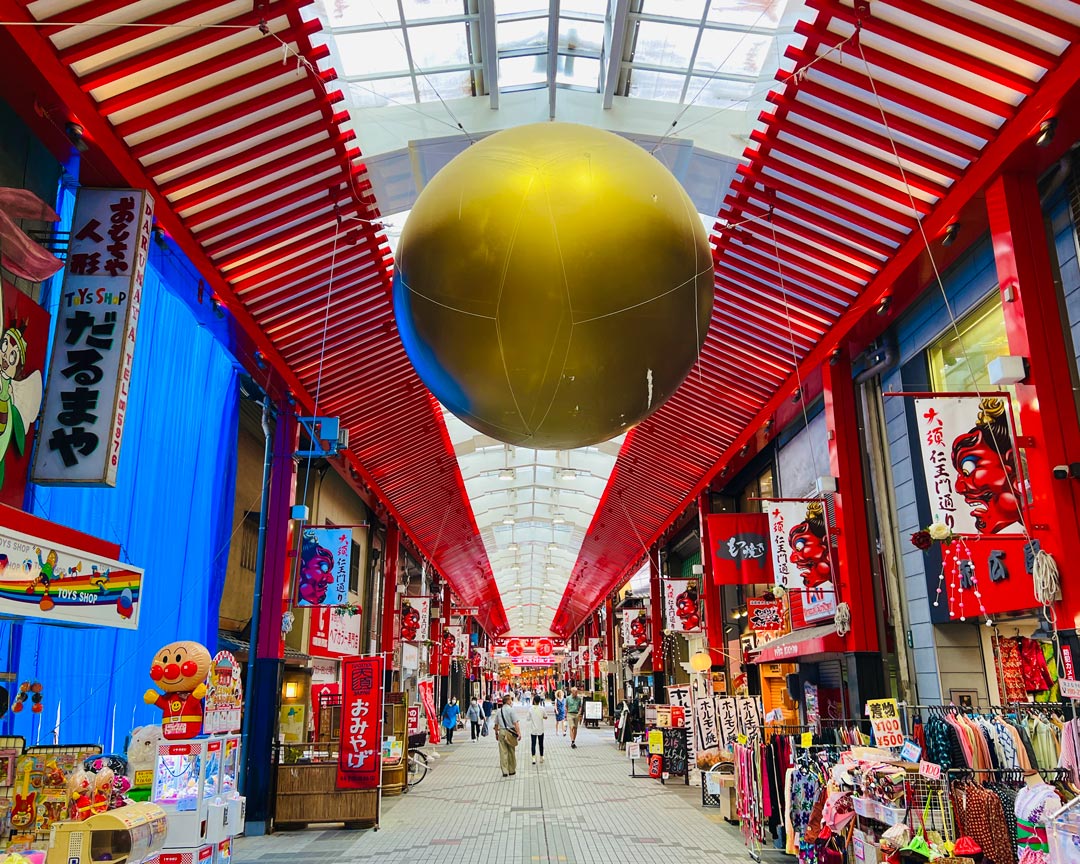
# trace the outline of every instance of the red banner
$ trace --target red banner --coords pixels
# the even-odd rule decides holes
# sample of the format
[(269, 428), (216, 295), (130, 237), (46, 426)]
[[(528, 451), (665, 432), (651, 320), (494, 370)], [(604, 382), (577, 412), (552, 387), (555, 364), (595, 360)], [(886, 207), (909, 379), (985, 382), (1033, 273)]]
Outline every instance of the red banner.
[(736, 513), (732, 514), (712, 514), (708, 516), (708, 533), (712, 549), (714, 582), (719, 585), (772, 584), (774, 580), (768, 544), (769, 526), (767, 515), (758, 513)]
[(440, 725), (438, 721), (438, 714), (435, 708), (434, 699), (434, 683), (432, 678), (421, 680), (418, 684), (419, 693), (427, 719), (429, 739), (429, 743), (434, 744), (440, 743)]
[(336, 789), (376, 789), (381, 783), (381, 755), (383, 696), (383, 657), (377, 655), (345, 658), (342, 662), (342, 691), (341, 740), (337, 772)]
[(784, 629), (785, 620), (783, 599), (748, 598), (747, 603), (748, 621), (750, 628), (757, 632), (776, 632)]

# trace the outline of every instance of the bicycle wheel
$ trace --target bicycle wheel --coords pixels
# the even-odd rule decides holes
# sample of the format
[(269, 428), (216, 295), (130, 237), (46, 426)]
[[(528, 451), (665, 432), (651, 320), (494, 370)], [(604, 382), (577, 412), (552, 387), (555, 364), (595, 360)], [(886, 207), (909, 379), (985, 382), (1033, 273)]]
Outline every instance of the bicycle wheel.
[(424, 778), (428, 771), (428, 757), (423, 751), (416, 749), (409, 749), (408, 755), (407, 782), (408, 786), (414, 786), (420, 783)]

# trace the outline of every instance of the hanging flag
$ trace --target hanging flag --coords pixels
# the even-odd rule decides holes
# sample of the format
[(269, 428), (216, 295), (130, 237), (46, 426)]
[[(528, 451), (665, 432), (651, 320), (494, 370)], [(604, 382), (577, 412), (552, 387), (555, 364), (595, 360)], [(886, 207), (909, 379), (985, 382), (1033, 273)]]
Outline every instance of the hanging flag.
[(348, 605), (349, 578), (351, 570), (352, 542), (352, 527), (325, 527), (303, 526), (296, 603), (297, 607), (342, 606)]
[(342, 662), (342, 680), (343, 690), (341, 716), (341, 735), (336, 784), (336, 789), (375, 789), (380, 785), (383, 700), (383, 658), (379, 655), (345, 658)]
[(1012, 428), (1008, 394), (988, 396), (937, 396), (929, 395), (914, 398), (926, 488), (934, 522), (944, 523), (953, 533), (985, 535), (1023, 534), (1023, 480)]
[(665, 579), (663, 590), (667, 628), (676, 632), (702, 632), (698, 579)]
[(430, 616), (431, 596), (407, 596), (402, 598), (401, 607), (401, 638), (405, 641), (420, 643), (428, 641), (430, 637)]
[(769, 521), (766, 513), (735, 513), (731, 514), (711, 514), (706, 518), (713, 559), (713, 577), (717, 585), (772, 584), (773, 576), (768, 549)]
[(793, 629), (807, 623), (831, 618), (835, 615), (836, 601), (833, 577), (834, 569), (824, 501), (816, 499), (765, 499), (762, 503), (766, 507), (770, 529), (769, 535), (775, 582), (789, 592)]

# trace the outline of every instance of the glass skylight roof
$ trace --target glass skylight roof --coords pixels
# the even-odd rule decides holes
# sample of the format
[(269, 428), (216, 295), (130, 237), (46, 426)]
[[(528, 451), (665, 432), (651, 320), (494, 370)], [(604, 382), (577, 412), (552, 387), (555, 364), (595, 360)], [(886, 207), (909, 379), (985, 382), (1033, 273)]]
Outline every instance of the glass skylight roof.
[[(501, 93), (546, 88), (551, 63), (555, 63), (554, 83), (557, 88), (600, 93), (610, 73), (617, 79), (607, 85), (609, 95), (722, 108), (743, 107), (754, 113), (773, 81), (778, 63), (792, 38), (792, 12), (801, 9), (801, 0), (642, 0), (632, 2), (623, 27), (615, 27), (616, 0), (565, 0), (559, 3), (558, 38), (553, 53), (550, 46), (551, 3), (538, 0), (403, 0), (400, 10), (396, 0), (320, 0), (315, 5), (331, 50), (330, 64), (339, 72), (351, 110), (489, 95), (494, 78)], [(484, 45), (495, 45), (495, 57), (484, 57)], [(623, 32), (622, 45), (611, 45), (615, 33)], [(494, 20), (487, 20), (488, 2), (494, 10)], [(610, 52), (618, 52), (617, 63), (609, 61)]]

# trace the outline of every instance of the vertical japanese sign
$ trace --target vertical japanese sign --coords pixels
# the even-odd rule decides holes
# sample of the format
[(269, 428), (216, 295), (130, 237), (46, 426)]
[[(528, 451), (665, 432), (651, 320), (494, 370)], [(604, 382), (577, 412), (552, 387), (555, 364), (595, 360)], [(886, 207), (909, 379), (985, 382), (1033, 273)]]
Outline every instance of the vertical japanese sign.
[(440, 725), (438, 721), (439, 716), (434, 703), (434, 679), (429, 677), (421, 679), (418, 683), (418, 690), (427, 722), (429, 742), (433, 744), (440, 744)]
[(715, 702), (710, 684), (706, 676), (700, 674), (691, 676), (691, 692), (693, 719), (690, 729), (692, 734), (696, 765), (700, 770), (707, 770), (719, 761), (720, 737)]
[(695, 719), (690, 685), (681, 685), (674, 687), (668, 687), (667, 692), (669, 701), (673, 709), (678, 708), (682, 709), (682, 727), (686, 730), (687, 752), (689, 762), (693, 764), (696, 760), (696, 737), (694, 731)]
[(735, 697), (714, 696), (715, 707), (718, 719), (718, 730), (721, 749), (726, 752), (731, 752), (740, 732), (739, 716)]
[(769, 520), (765, 513), (737, 513), (733, 514), (712, 514), (707, 517), (709, 538), (712, 545), (713, 567), (713, 576), (717, 585), (772, 584), (773, 576), (768, 551)]
[(623, 647), (631, 647), (642, 648), (646, 646), (649, 640), (648, 625), (648, 619), (644, 610), (640, 609), (627, 609), (622, 611), (622, 628)]
[(802, 624), (832, 618), (836, 607), (830, 539), (824, 504), (821, 500), (765, 500), (769, 522), (769, 534), (775, 582), (789, 592), (792, 614), (792, 625), (795, 629)]
[(302, 536), (296, 605), (300, 607), (335, 606), (347, 606), (352, 552), (352, 528), (304, 526)]
[(676, 632), (700, 632), (702, 628), (698, 588), (699, 580), (666, 579), (663, 587), (666, 621), (668, 628)]
[(56, 331), (33, 475), (35, 482), (46, 484), (76, 483), (115, 486), (125, 419), (127, 413), (144, 274), (148, 256), (154, 204), (149, 194), (140, 190), (83, 188), (78, 191), (71, 242), (57, 318)]
[(336, 784), (336, 789), (376, 789), (381, 782), (381, 747), (383, 700), (383, 660), (380, 655), (346, 658), (342, 663), (343, 670), (342, 681), (343, 686), (340, 748)]
[(427, 641), (430, 637), (430, 608), (431, 600), (430, 596), (407, 596), (402, 598), (401, 605), (401, 637), (404, 641), (421, 643)]
[(934, 521), (943, 523), (957, 534), (1006, 535), (1023, 533), (1020, 490), (1023, 486), (1018, 455), (1011, 427), (1007, 395), (1001, 394), (993, 397), (965, 396), (931, 396), (914, 398), (927, 493)]

